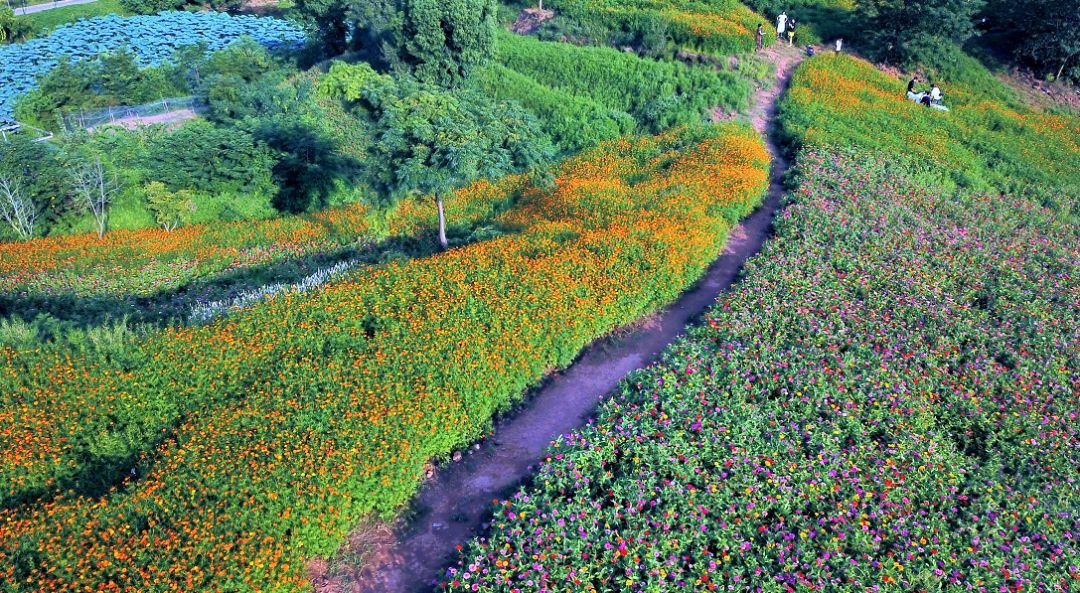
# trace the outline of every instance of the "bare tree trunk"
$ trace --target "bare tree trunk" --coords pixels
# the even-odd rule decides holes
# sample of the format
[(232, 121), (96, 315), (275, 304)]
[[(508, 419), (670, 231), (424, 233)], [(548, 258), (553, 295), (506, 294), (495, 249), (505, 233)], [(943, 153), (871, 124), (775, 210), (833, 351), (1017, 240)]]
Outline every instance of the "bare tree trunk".
[(449, 246), (448, 240), (446, 234), (446, 224), (443, 203), (439, 192), (434, 193), (438, 213), (439, 239), (440, 244), (443, 250), (447, 250)]
[(1059, 68), (1055, 77), (1055, 82), (1059, 82), (1061, 79), (1064, 70), (1066, 66), (1070, 59), (1076, 55), (1076, 52), (1066, 57)]
[(6, 177), (0, 177), (0, 217), (10, 224), (20, 238), (27, 240), (32, 239), (37, 215), (37, 208), (32, 199), (24, 195), (18, 183)]
[(113, 197), (119, 186), (115, 178), (111, 178), (100, 158), (93, 159), (77, 163), (72, 167), (71, 178), (79, 204), (92, 214), (95, 220), (98, 237), (103, 238), (107, 229), (108, 210)]

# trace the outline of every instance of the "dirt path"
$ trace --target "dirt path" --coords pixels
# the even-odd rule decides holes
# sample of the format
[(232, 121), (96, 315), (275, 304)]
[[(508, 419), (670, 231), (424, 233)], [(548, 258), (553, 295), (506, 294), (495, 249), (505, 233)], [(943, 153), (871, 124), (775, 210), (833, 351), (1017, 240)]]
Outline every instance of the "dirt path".
[[(394, 530), (384, 525), (357, 529), (334, 559), (313, 561), (310, 578), (319, 593), (409, 593), (430, 590), (456, 555), (456, 548), (487, 528), (492, 499), (515, 489), (529, 474), (533, 464), (540, 460), (551, 440), (587, 422), (599, 399), (611, 392), (630, 371), (647, 365), (693, 321), (700, 316), (735, 279), (744, 262), (759, 251), (768, 235), (783, 192), (781, 181), (788, 164), (771, 137), (766, 140), (773, 157), (770, 186), (765, 202), (733, 231), (724, 253), (709, 269), (703, 279), (669, 308), (634, 328), (624, 330), (587, 348), (579, 360), (532, 392), (523, 410), (497, 422), (494, 436), (462, 455), (460, 461), (436, 470), (418, 495), (411, 518)], [(786, 88), (790, 73), (803, 56), (794, 48), (770, 48), (766, 55), (777, 64), (778, 84), (756, 91), (752, 108), (747, 114), (756, 129), (766, 134), (775, 114), (777, 99)]]

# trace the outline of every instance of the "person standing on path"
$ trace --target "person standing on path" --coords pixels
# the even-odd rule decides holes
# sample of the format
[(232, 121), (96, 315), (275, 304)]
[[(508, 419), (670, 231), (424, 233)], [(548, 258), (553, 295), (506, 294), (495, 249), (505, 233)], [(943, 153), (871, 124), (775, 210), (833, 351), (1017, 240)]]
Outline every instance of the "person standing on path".
[(762, 50), (763, 44), (763, 25), (759, 24), (756, 30), (756, 47), (758, 51)]
[(787, 29), (787, 33), (789, 44), (789, 46), (792, 46), (796, 33), (796, 20), (791, 18), (790, 24)]
[(841, 53), (842, 49), (843, 39), (841, 38), (837, 38), (835, 42), (835, 53), (837, 54)]
[(782, 12), (777, 18), (777, 39), (782, 41), (786, 29), (788, 18), (786, 12)]

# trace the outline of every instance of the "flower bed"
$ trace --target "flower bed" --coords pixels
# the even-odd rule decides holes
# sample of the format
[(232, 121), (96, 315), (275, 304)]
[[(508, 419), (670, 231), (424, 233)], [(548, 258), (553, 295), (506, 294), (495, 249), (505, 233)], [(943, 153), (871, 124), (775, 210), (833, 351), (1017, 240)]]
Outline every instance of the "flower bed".
[(462, 549), (460, 561), (444, 577), (444, 590), (500, 592), (733, 590), (750, 592), (837, 591), (1066, 591), (1080, 583), (1080, 365), (1080, 229), (1059, 219), (1060, 211), (1017, 196), (942, 194), (895, 172), (902, 167), (860, 152), (804, 152), (801, 185), (777, 223), (777, 236), (746, 266), (746, 278), (655, 365), (629, 376), (620, 392), (603, 402), (596, 421), (555, 441), (530, 486), (496, 505), (493, 530)]
[[(0, 585), (4, 591), (116, 589), (146, 591), (239, 590), (305, 590), (305, 558), (334, 551), (347, 529), (368, 513), (392, 513), (412, 496), (426, 462), (484, 434), (495, 411), (507, 408), (551, 368), (567, 365), (588, 342), (667, 303), (698, 277), (722, 248), (729, 229), (759, 201), (767, 184), (768, 157), (760, 138), (746, 127), (724, 126), (608, 143), (562, 164), (550, 189), (530, 187), (498, 222), (521, 231), (424, 259), (360, 270), (346, 279), (306, 293), (289, 293), (204, 327), (163, 332), (124, 360), (79, 359), (53, 354), (0, 352), (0, 480), (5, 510), (0, 510)], [(140, 468), (138, 480), (121, 479), (131, 465)]]

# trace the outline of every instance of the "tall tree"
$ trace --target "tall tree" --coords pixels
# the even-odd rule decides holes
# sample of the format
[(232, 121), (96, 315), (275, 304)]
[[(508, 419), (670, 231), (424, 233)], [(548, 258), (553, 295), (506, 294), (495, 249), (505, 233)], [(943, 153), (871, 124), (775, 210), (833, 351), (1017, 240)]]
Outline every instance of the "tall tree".
[(495, 178), (516, 171), (535, 168), (550, 158), (553, 151), (550, 143), (530, 114), (513, 104), (492, 104), (479, 96), (473, 100), (462, 100), (448, 93), (426, 89), (420, 89), (389, 102), (375, 126), (378, 139), (372, 155), (376, 184), (384, 201), (392, 202), (414, 193), (430, 195), (434, 201), (438, 215), (440, 245), (445, 249), (449, 246), (443, 203), (447, 193), (480, 177)]
[(1017, 57), (1026, 60), (1033, 66), (1058, 80), (1074, 69), (1080, 69), (1080, 0), (1060, 0), (1049, 5), (1043, 0), (990, 0), (984, 13), (990, 29), (1000, 33), (1004, 33), (1015, 46), (1013, 50)]
[(497, 0), (355, 0), (350, 13), (356, 21), (358, 42), (370, 53), (374, 53), (393, 69), (411, 73), (419, 80), (444, 86), (453, 86), (466, 78), (472, 69), (487, 62), (495, 51)]
[(963, 43), (975, 34), (974, 17), (983, 7), (985, 0), (859, 0), (856, 14), (865, 27), (862, 38), (862, 45), (868, 53), (880, 59), (902, 64), (918, 62), (923, 52), (931, 51), (942, 43)]

